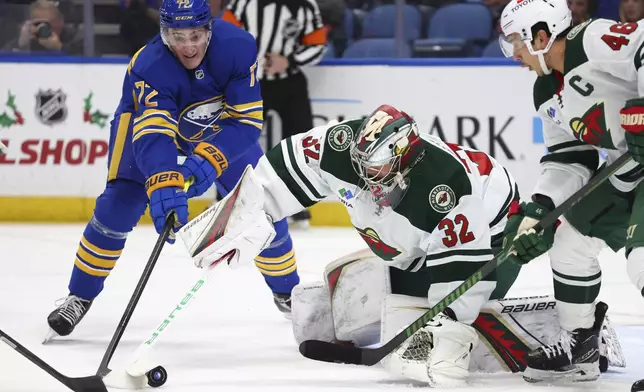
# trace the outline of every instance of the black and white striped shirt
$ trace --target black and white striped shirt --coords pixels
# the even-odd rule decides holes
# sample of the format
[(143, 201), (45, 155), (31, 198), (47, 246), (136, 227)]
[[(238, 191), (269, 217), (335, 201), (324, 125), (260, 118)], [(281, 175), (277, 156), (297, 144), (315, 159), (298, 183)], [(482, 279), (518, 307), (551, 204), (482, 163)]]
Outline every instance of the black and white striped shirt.
[[(232, 0), (223, 15), (223, 19), (249, 31), (256, 38), (258, 49), (258, 78), (267, 80), (282, 79), (301, 71), (299, 67), (316, 64), (321, 59), (324, 53), (326, 41), (326, 30), (323, 25), (319, 9), (315, 0)], [(289, 58), (289, 66), (286, 71), (280, 74), (268, 76), (263, 74), (265, 54), (276, 53)]]

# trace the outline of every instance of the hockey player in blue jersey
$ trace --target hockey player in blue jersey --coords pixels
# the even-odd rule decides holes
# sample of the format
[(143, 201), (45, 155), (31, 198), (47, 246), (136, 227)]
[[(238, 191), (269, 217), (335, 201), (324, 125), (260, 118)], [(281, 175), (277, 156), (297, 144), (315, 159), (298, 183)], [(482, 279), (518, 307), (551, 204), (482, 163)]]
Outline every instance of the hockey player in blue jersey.
[[(48, 316), (48, 323), (55, 334), (65, 336), (70, 334), (89, 309), (93, 301), (103, 289), (105, 280), (115, 265), (125, 246), (127, 235), (136, 226), (148, 203), (156, 231), (161, 231), (169, 213), (176, 214), (177, 229), (188, 221), (187, 198), (202, 195), (214, 182), (223, 196), (233, 189), (247, 164), (255, 165), (263, 153), (258, 141), (263, 124), (263, 107), (259, 84), (256, 78), (257, 56), (256, 43), (251, 34), (223, 20), (212, 20), (208, 0), (164, 0), (160, 10), (161, 32), (133, 56), (129, 64), (123, 85), (122, 97), (111, 125), (107, 184), (103, 193), (97, 198), (94, 214), (85, 229), (78, 248), (69, 285), (69, 294), (61, 305)], [(290, 291), (299, 282), (293, 248), (286, 221), (282, 220), (274, 223), (277, 234), (271, 246), (256, 258), (256, 264), (273, 293), (276, 305), (285, 313), (290, 312)], [(191, 176), (195, 182), (184, 192), (184, 181)], [(182, 165), (177, 164), (179, 154), (187, 157)]]

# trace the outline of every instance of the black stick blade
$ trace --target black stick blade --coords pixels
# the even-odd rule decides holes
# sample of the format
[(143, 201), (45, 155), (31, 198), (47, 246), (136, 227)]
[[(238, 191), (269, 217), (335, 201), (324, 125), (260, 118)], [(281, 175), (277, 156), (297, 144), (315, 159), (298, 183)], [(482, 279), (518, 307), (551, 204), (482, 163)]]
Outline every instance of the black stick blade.
[(71, 389), (76, 392), (109, 392), (103, 381), (101, 377), (97, 375), (79, 378), (71, 378), (64, 383)]
[(301, 343), (299, 347), (300, 353), (305, 357), (313, 360), (336, 363), (354, 364), (358, 365), (362, 364), (361, 358), (362, 356), (362, 349), (355, 347), (347, 346), (316, 340), (308, 340)]

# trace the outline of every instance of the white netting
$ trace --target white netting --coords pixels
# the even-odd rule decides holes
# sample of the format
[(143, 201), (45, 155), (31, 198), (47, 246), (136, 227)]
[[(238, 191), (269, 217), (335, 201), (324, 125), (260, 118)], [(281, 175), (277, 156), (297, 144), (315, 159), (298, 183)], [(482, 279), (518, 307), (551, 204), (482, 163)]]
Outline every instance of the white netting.
[(432, 338), (432, 334), (424, 328), (415, 333), (411, 338), (410, 342), (401, 356), (403, 360), (426, 362), (428, 359), (430, 351), (433, 347)]

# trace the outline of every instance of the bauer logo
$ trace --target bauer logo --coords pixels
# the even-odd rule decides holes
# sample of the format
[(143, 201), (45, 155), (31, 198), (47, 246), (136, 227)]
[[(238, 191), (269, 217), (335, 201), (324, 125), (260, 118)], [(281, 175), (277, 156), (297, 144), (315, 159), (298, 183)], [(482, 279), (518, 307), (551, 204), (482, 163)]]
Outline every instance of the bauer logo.
[(64, 122), (67, 116), (66, 95), (61, 89), (55, 90), (49, 89), (47, 90), (39, 90), (36, 96), (36, 102), (35, 113), (40, 122), (46, 125), (51, 126)]

